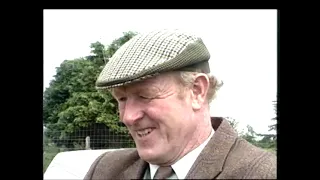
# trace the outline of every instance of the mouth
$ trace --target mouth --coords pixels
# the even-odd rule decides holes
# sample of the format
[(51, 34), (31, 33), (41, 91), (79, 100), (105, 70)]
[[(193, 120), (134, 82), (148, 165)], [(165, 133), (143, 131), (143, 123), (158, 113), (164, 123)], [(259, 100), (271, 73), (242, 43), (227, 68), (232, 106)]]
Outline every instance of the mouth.
[(141, 137), (145, 137), (152, 133), (155, 128), (147, 128), (140, 130), (136, 131), (136, 132), (138, 136), (138, 137), (143, 138)]

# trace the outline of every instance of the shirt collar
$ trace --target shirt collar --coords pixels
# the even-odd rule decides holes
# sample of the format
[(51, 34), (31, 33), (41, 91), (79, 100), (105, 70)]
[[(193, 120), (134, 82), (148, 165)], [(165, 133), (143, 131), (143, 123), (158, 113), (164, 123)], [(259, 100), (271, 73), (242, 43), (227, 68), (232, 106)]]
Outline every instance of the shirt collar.
[[(214, 134), (214, 130), (212, 129), (210, 136), (199, 146), (187, 154), (179, 160), (176, 163), (172, 165), (172, 167), (178, 179), (185, 179), (186, 176), (193, 164), (201, 152), (207, 144), (213, 135)], [(158, 165), (150, 164), (149, 162), (150, 173), (150, 177), (153, 177), (151, 178), (152, 180), (156, 172), (159, 167)]]

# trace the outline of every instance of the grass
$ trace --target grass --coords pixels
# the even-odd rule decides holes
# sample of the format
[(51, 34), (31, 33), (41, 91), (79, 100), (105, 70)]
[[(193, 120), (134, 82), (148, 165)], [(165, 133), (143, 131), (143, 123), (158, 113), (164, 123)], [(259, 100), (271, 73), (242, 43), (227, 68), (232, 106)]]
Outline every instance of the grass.
[(43, 173), (45, 173), (46, 169), (47, 169), (53, 159), (58, 153), (50, 153), (44, 152), (43, 163)]
[(266, 150), (271, 152), (277, 154), (277, 152), (275, 148), (265, 148)]
[(46, 170), (55, 156), (60, 152), (60, 149), (57, 147), (53, 145), (48, 145), (44, 147), (43, 160), (43, 172), (44, 174)]

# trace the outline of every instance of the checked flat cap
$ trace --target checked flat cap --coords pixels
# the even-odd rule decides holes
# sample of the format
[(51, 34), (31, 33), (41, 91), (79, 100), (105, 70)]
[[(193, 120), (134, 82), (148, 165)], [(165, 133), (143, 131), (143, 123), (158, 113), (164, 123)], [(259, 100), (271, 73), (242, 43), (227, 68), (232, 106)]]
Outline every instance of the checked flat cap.
[(135, 36), (119, 48), (109, 60), (100, 74), (96, 82), (96, 89), (108, 89), (114, 87), (123, 85), (141, 80), (158, 74), (164, 72), (179, 70), (188, 71), (194, 71), (195, 68), (200, 68), (205, 73), (209, 73), (210, 71), (208, 62), (210, 55), (201, 38), (194, 35), (193, 34), (178, 30), (157, 30), (159, 31), (154, 31), (144, 34), (139, 34)]

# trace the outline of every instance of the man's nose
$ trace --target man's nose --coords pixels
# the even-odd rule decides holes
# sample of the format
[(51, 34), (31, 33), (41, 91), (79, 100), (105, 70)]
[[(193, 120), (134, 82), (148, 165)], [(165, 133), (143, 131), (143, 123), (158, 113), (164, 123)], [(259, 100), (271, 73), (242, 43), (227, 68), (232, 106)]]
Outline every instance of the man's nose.
[(140, 119), (142, 119), (143, 115), (143, 111), (141, 106), (139, 102), (138, 102), (133, 99), (127, 99), (124, 110), (123, 115), (122, 122), (127, 125), (129, 125), (129, 126), (134, 124)]

